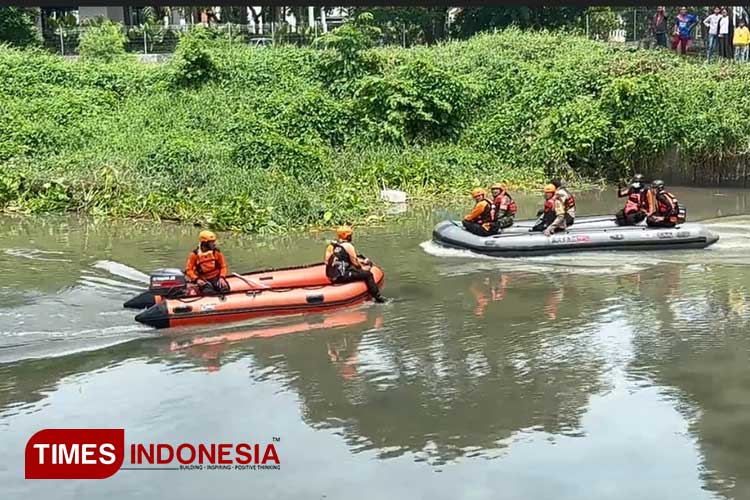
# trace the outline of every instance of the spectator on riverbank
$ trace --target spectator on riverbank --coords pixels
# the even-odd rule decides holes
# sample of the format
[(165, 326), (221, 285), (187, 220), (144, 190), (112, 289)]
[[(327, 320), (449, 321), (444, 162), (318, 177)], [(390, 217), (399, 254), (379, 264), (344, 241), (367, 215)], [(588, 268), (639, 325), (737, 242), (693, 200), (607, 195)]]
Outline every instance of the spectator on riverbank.
[(713, 12), (702, 23), (708, 28), (707, 43), (707, 62), (710, 62), (712, 54), (717, 48), (719, 36), (719, 26), (721, 18), (721, 11), (720, 7), (714, 7)]
[(740, 62), (747, 62), (750, 43), (750, 28), (749, 30), (744, 19), (739, 19), (738, 26), (734, 31), (733, 41), (735, 54), (734, 55), (735, 61)]
[(687, 7), (681, 7), (679, 13), (676, 17), (675, 22), (675, 32), (672, 44), (672, 49), (676, 51), (679, 45), (681, 55), (685, 55), (689, 42), (690, 44), (692, 30), (698, 22), (698, 19), (696, 15), (688, 13)]
[(667, 18), (664, 6), (659, 6), (653, 20), (653, 24), (652, 27), (656, 41), (657, 46), (667, 48)]
[(730, 32), (731, 28), (731, 19), (727, 9), (723, 8), (721, 12), (721, 17), (719, 23), (719, 56), (731, 60), (733, 55), (732, 41)]

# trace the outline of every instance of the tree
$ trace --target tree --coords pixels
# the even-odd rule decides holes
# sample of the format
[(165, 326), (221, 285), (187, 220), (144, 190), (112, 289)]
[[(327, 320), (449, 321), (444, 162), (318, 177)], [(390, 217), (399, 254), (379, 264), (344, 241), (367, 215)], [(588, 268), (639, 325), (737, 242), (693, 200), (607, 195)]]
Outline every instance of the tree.
[(399, 39), (404, 33), (408, 34), (410, 40), (430, 44), (444, 37), (448, 10), (444, 7), (368, 7), (370, 8), (352, 9), (354, 16), (365, 10), (373, 15), (373, 24), (381, 28), (383, 32)]
[(586, 30), (586, 19), (588, 16), (588, 36), (597, 39), (607, 41), (610, 33), (610, 32), (620, 27), (621, 23), (620, 18), (617, 13), (615, 13), (611, 7), (598, 6), (588, 8), (581, 18), (581, 26), (582, 30)]
[(247, 24), (248, 22), (247, 7), (243, 6), (221, 6), (221, 21), (225, 23), (242, 24)]
[(341, 26), (317, 39), (316, 45), (327, 48), (320, 56), (318, 63), (320, 67), (319, 71), (329, 83), (339, 90), (345, 90), (355, 84), (356, 80), (366, 74), (373, 74), (379, 67), (381, 62), (378, 55), (369, 50), (381, 36), (381, 30), (373, 24), (373, 16), (368, 12), (363, 12), (354, 18), (347, 21)]
[(537, 6), (533, 7), (523, 6), (505, 6), (501, 7), (488, 7), (464, 8), (456, 17), (455, 29), (458, 35), (468, 37), (478, 32), (515, 25), (522, 28), (557, 28), (576, 24), (585, 11), (587, 7), (557, 7)]
[(41, 44), (41, 37), (35, 25), (35, 14), (32, 10), (16, 7), (0, 7), (0, 43), (6, 42), (13, 46), (20, 47), (32, 46)]
[(79, 45), (79, 54), (83, 59), (92, 60), (99, 60), (110, 62), (121, 55), (125, 54), (125, 46), (126, 38), (122, 31), (122, 25), (105, 20), (89, 26), (82, 36)]
[(144, 52), (152, 52), (155, 44), (163, 42), (167, 30), (163, 26), (161, 19), (165, 13), (160, 7), (152, 7), (148, 6), (143, 8), (143, 22), (137, 27), (133, 27), (129, 34), (133, 41), (143, 42), (145, 38)]
[(197, 27), (181, 37), (176, 49), (174, 57), (170, 63), (173, 83), (178, 86), (198, 86), (213, 78), (218, 70), (209, 49), (210, 40), (216, 36), (215, 30), (204, 27)]

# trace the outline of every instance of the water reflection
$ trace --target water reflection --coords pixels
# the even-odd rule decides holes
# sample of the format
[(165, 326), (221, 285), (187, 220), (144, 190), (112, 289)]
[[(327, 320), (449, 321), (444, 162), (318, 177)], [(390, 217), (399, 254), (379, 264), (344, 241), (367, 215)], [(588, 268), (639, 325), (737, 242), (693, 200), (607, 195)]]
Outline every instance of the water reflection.
[[(748, 422), (750, 394), (746, 367), (750, 350), (749, 217), (727, 218), (711, 222), (723, 237), (712, 251), (650, 254), (607, 253), (534, 259), (478, 259), (464, 255), (431, 255), (420, 250), (436, 214), (402, 224), (363, 231), (359, 241), (364, 251), (388, 270), (388, 294), (397, 299), (384, 306), (370, 305), (318, 315), (169, 331), (165, 337), (150, 330), (133, 330), (132, 313), (119, 308), (151, 268), (180, 261), (194, 242), (194, 228), (146, 223), (129, 227), (65, 220), (34, 223), (24, 219), (1, 223), (0, 261), (8, 266), (8, 282), (0, 289), (0, 427), (10, 422), (14, 429), (41, 416), (59, 425), (68, 410), (59, 396), (96, 381), (118, 411), (155, 437), (171, 431), (175, 418), (215, 423), (215, 413), (251, 400), (282, 408), (288, 432), (316, 431), (298, 446), (310, 447), (325, 435), (345, 444), (350, 463), (370, 464), (371, 457), (427, 487), (434, 479), (418, 476), (408, 464), (417, 461), (430, 470), (456, 471), (493, 491), (516, 480), (523, 471), (539, 470), (561, 484), (560, 497), (576, 498), (584, 482), (599, 497), (638, 498), (646, 495), (694, 498), (716, 494), (737, 498), (750, 497)], [(293, 236), (282, 242), (228, 236), (222, 244), (238, 269), (279, 266), (319, 258), (326, 234)], [(77, 414), (98, 415), (104, 400), (78, 398)], [(148, 367), (148, 398), (124, 377), (143, 371)], [(549, 498), (557, 493), (538, 489), (525, 475), (523, 498)], [(246, 420), (229, 418), (220, 425), (228, 432), (246, 433)], [(157, 398), (159, 419), (139, 418), (146, 402)], [(331, 441), (318, 449), (322, 460), (335, 456)], [(128, 339), (126, 344), (101, 348), (97, 340)], [(612, 478), (624, 494), (613, 493), (603, 478)], [(315, 480), (309, 471), (300, 473), (304, 482)], [(455, 475), (439, 484), (448, 490)], [(724, 199), (722, 207), (745, 203)], [(69, 350), (96, 349), (63, 356)]]

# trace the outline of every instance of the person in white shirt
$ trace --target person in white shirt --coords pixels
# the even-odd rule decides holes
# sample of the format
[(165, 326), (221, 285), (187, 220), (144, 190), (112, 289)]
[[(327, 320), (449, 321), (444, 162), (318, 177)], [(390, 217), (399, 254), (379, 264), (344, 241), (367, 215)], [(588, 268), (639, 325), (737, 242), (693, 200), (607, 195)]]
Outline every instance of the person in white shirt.
[(719, 21), (718, 46), (719, 56), (728, 59), (732, 59), (732, 47), (730, 35), (730, 18), (727, 9), (723, 8), (721, 12), (721, 17)]
[(718, 42), (719, 26), (721, 18), (721, 9), (718, 7), (714, 7), (713, 14), (709, 15), (702, 23), (708, 28), (707, 53), (707, 62), (710, 62), (711, 56), (714, 50), (716, 50)]

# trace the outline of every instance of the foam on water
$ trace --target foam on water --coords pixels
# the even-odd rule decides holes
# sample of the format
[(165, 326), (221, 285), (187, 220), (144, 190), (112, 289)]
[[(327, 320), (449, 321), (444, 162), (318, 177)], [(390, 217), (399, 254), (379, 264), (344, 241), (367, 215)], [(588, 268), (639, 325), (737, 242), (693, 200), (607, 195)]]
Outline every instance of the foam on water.
[(141, 332), (154, 332), (153, 328), (135, 323), (131, 325), (118, 325), (109, 327), (78, 330), (62, 331), (41, 330), (37, 331), (0, 331), (0, 336), (5, 337), (15, 337), (38, 336), (49, 338), (60, 338), (89, 337), (89, 338), (113, 336), (121, 334), (131, 334)]
[(497, 260), (497, 258), (485, 255), (475, 253), (469, 250), (448, 248), (440, 245), (431, 240), (420, 243), (420, 247), (428, 254), (438, 257), (451, 257), (476, 259)]
[(2, 342), (0, 346), (0, 363), (9, 363), (21, 360), (59, 357), (84, 352), (88, 352), (103, 349), (131, 341), (156, 337), (154, 330), (143, 325), (134, 324), (130, 325), (120, 325), (95, 329), (51, 331), (0, 331), (0, 338)]
[(432, 241), (425, 241), (419, 245), (426, 253), (439, 257), (454, 257), (481, 260), (467, 265), (457, 265), (453, 264), (440, 271), (441, 276), (453, 276), (467, 274), (479, 271), (497, 270), (539, 273), (571, 273), (581, 275), (625, 275), (635, 273), (654, 265), (666, 262), (666, 259), (640, 258), (636, 261), (638, 265), (631, 263), (622, 263), (628, 259), (623, 259), (624, 252), (596, 252), (527, 257), (510, 258), (489, 256), (475, 253), (468, 250), (451, 249), (442, 246)]
[(143, 285), (136, 285), (93, 275), (85, 275), (79, 279), (79, 283), (94, 287), (100, 287), (108, 289), (122, 290), (125, 289), (139, 292), (143, 291)]
[(129, 280), (147, 284), (149, 283), (149, 276), (134, 268), (117, 262), (106, 260), (99, 260), (94, 263), (93, 267), (107, 271), (111, 274), (125, 278)]

